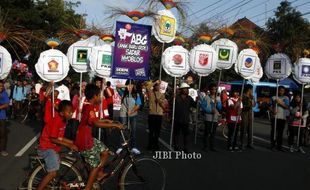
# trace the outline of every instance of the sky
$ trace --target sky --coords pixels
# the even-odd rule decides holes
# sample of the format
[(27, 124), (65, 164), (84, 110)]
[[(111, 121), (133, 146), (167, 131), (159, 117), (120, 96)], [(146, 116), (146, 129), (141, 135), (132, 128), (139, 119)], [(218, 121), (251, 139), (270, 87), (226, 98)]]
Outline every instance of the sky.
[[(261, 27), (264, 27), (266, 19), (273, 16), (275, 8), (278, 7), (282, 0), (183, 0), (187, 2), (188, 8), (188, 16), (187, 21), (193, 25), (196, 25), (202, 22), (214, 22), (224, 24), (228, 26), (241, 18), (246, 17)], [(79, 13), (86, 14), (87, 23), (96, 25), (104, 28), (112, 25), (114, 21), (107, 20), (108, 11), (107, 6), (118, 7), (128, 10), (145, 10), (146, 4), (145, 5), (146, 0), (80, 0), (81, 4), (78, 8), (74, 9)], [(289, 0), (296, 9), (302, 13), (307, 13), (309, 14), (302, 16), (310, 21), (310, 0)], [(143, 24), (151, 24), (150, 20), (144, 18), (137, 22)], [(123, 15), (116, 20), (127, 21), (131, 21)], [(162, 5), (158, 3), (158, 10), (165, 8)], [(74, 2), (78, 0), (70, 0)], [(176, 10), (172, 10), (175, 14)]]

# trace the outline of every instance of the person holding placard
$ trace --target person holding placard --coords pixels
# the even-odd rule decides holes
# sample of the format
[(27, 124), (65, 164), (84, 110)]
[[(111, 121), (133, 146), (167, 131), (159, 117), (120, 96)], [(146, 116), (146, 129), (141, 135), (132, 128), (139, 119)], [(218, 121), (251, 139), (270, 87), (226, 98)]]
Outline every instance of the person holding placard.
[(191, 108), (195, 108), (196, 106), (194, 101), (189, 95), (189, 90), (190, 86), (186, 83), (182, 83), (179, 89), (180, 93), (176, 96), (175, 103), (175, 108), (174, 127), (175, 131), (173, 141), (174, 139), (174, 147), (175, 151), (181, 150), (180, 143), (180, 134), (182, 131), (183, 139), (183, 145), (182, 149), (186, 154), (188, 151), (187, 147), (189, 128), (190, 116)]
[(241, 120), (242, 120), (241, 115), (241, 111), (243, 107), (242, 100), (239, 95), (239, 90), (237, 89), (233, 89), (232, 92), (231, 96), (228, 100), (228, 104), (226, 116), (228, 125), (228, 142), (227, 146), (229, 151), (239, 150), (238, 149), (237, 144), (238, 134), (240, 126)]
[[(270, 112), (272, 113), (271, 124), (271, 134), (270, 138), (271, 142), (271, 150), (273, 150), (274, 152), (276, 145), (278, 151), (283, 151), (282, 147), (283, 135), (284, 130), (286, 122), (287, 115), (289, 108), (289, 99), (285, 94), (285, 87), (283, 86), (279, 86), (278, 94), (278, 98), (277, 99), (274, 95), (271, 99), (271, 104), (269, 108)], [(274, 131), (276, 127), (276, 139), (274, 139)], [(275, 115), (277, 120), (275, 127)], [(277, 111), (276, 109), (277, 106)]]
[[(141, 154), (140, 150), (137, 148), (136, 139), (136, 127), (138, 111), (139, 110), (141, 105), (142, 105), (141, 99), (139, 94), (137, 93), (135, 85), (132, 80), (130, 80), (130, 79), (126, 81), (125, 86), (121, 85), (117, 85), (117, 91), (122, 98), (121, 104), (120, 115), (120, 120), (123, 125), (128, 125), (128, 123), (131, 130), (130, 137), (131, 141), (130, 141), (132, 149), (131, 151), (135, 154), (137, 155)], [(116, 153), (120, 153), (122, 150), (120, 147), (116, 152)]]
[(290, 148), (290, 152), (294, 152), (295, 150), (293, 145), (294, 143), (294, 139), (298, 134), (298, 128), (301, 124), (300, 132), (300, 136), (298, 145), (297, 150), (304, 154), (306, 153), (303, 148), (303, 141), (305, 122), (308, 116), (307, 104), (305, 102), (301, 102), (301, 93), (297, 90), (294, 94), (293, 99), (290, 104), (290, 115), (288, 123), (288, 127), (289, 133), (288, 141)]
[(244, 93), (242, 99), (243, 109), (242, 107), (241, 119), (242, 117), (240, 132), (240, 148), (243, 149), (244, 149), (244, 140), (245, 132), (247, 135), (247, 145), (246, 147), (250, 149), (254, 149), (252, 145), (253, 143), (253, 137), (252, 132), (253, 128), (252, 123), (252, 118), (253, 120), (252, 114), (253, 110), (252, 109), (255, 105), (255, 103), (253, 97), (253, 88), (251, 85), (247, 85), (245, 88)]
[[(165, 95), (164, 94), (160, 92), (160, 81), (157, 81), (147, 86), (147, 91), (149, 102), (149, 114), (148, 119), (149, 133), (149, 137), (148, 150), (152, 151), (156, 151), (159, 150), (159, 146), (158, 141), (162, 124), (163, 112), (165, 105), (164, 106)], [(153, 86), (153, 89), (150, 88)]]
[(203, 144), (204, 142), (203, 149), (203, 150), (207, 151), (208, 149), (208, 140), (209, 142), (209, 149), (212, 151), (216, 151), (214, 144), (214, 139), (216, 131), (216, 129), (218, 126), (218, 119), (220, 115), (220, 113), (222, 109), (222, 105), (220, 97), (216, 96), (216, 94), (217, 88), (215, 84), (210, 84), (209, 87), (210, 94), (208, 94), (202, 97), (200, 97), (200, 106), (202, 109), (204, 113), (205, 127), (204, 137)]

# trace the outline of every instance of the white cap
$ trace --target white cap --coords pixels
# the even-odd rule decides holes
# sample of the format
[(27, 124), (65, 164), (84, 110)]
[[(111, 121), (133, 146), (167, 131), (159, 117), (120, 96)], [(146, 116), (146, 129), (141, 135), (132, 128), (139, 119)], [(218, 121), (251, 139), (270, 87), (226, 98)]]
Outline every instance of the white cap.
[(179, 88), (181, 89), (184, 88), (190, 88), (190, 86), (186, 83), (182, 83)]

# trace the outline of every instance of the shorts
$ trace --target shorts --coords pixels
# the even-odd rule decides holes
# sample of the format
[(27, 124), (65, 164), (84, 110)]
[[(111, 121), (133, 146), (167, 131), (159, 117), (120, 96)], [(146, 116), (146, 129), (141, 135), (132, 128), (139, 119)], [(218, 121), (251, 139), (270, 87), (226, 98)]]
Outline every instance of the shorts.
[(44, 158), (46, 170), (49, 172), (55, 171), (59, 170), (60, 164), (60, 160), (59, 155), (56, 151), (52, 149), (42, 150), (39, 149), (37, 152), (38, 152), (38, 155)]
[(82, 151), (81, 154), (84, 158), (86, 163), (88, 163), (91, 167), (95, 168), (98, 167), (101, 161), (101, 152), (107, 151), (109, 149), (103, 143), (95, 138), (94, 137), (93, 146), (90, 150)]

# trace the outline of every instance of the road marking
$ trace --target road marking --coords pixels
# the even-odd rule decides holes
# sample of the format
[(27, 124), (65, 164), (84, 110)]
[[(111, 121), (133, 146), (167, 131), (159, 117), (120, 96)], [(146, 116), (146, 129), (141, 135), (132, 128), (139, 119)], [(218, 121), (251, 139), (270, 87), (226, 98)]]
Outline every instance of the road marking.
[[(173, 151), (173, 149), (169, 147), (171, 146), (167, 144), (163, 139), (159, 138), (159, 142), (163, 144), (163, 146), (164, 146), (168, 149), (172, 151)], [(147, 128), (146, 132), (149, 133), (149, 131)]]
[(36, 142), (40, 135), (40, 133), (39, 133), (34, 137), (20, 150), (15, 156), (15, 157), (19, 157), (23, 155), (33, 144), (34, 143)]

